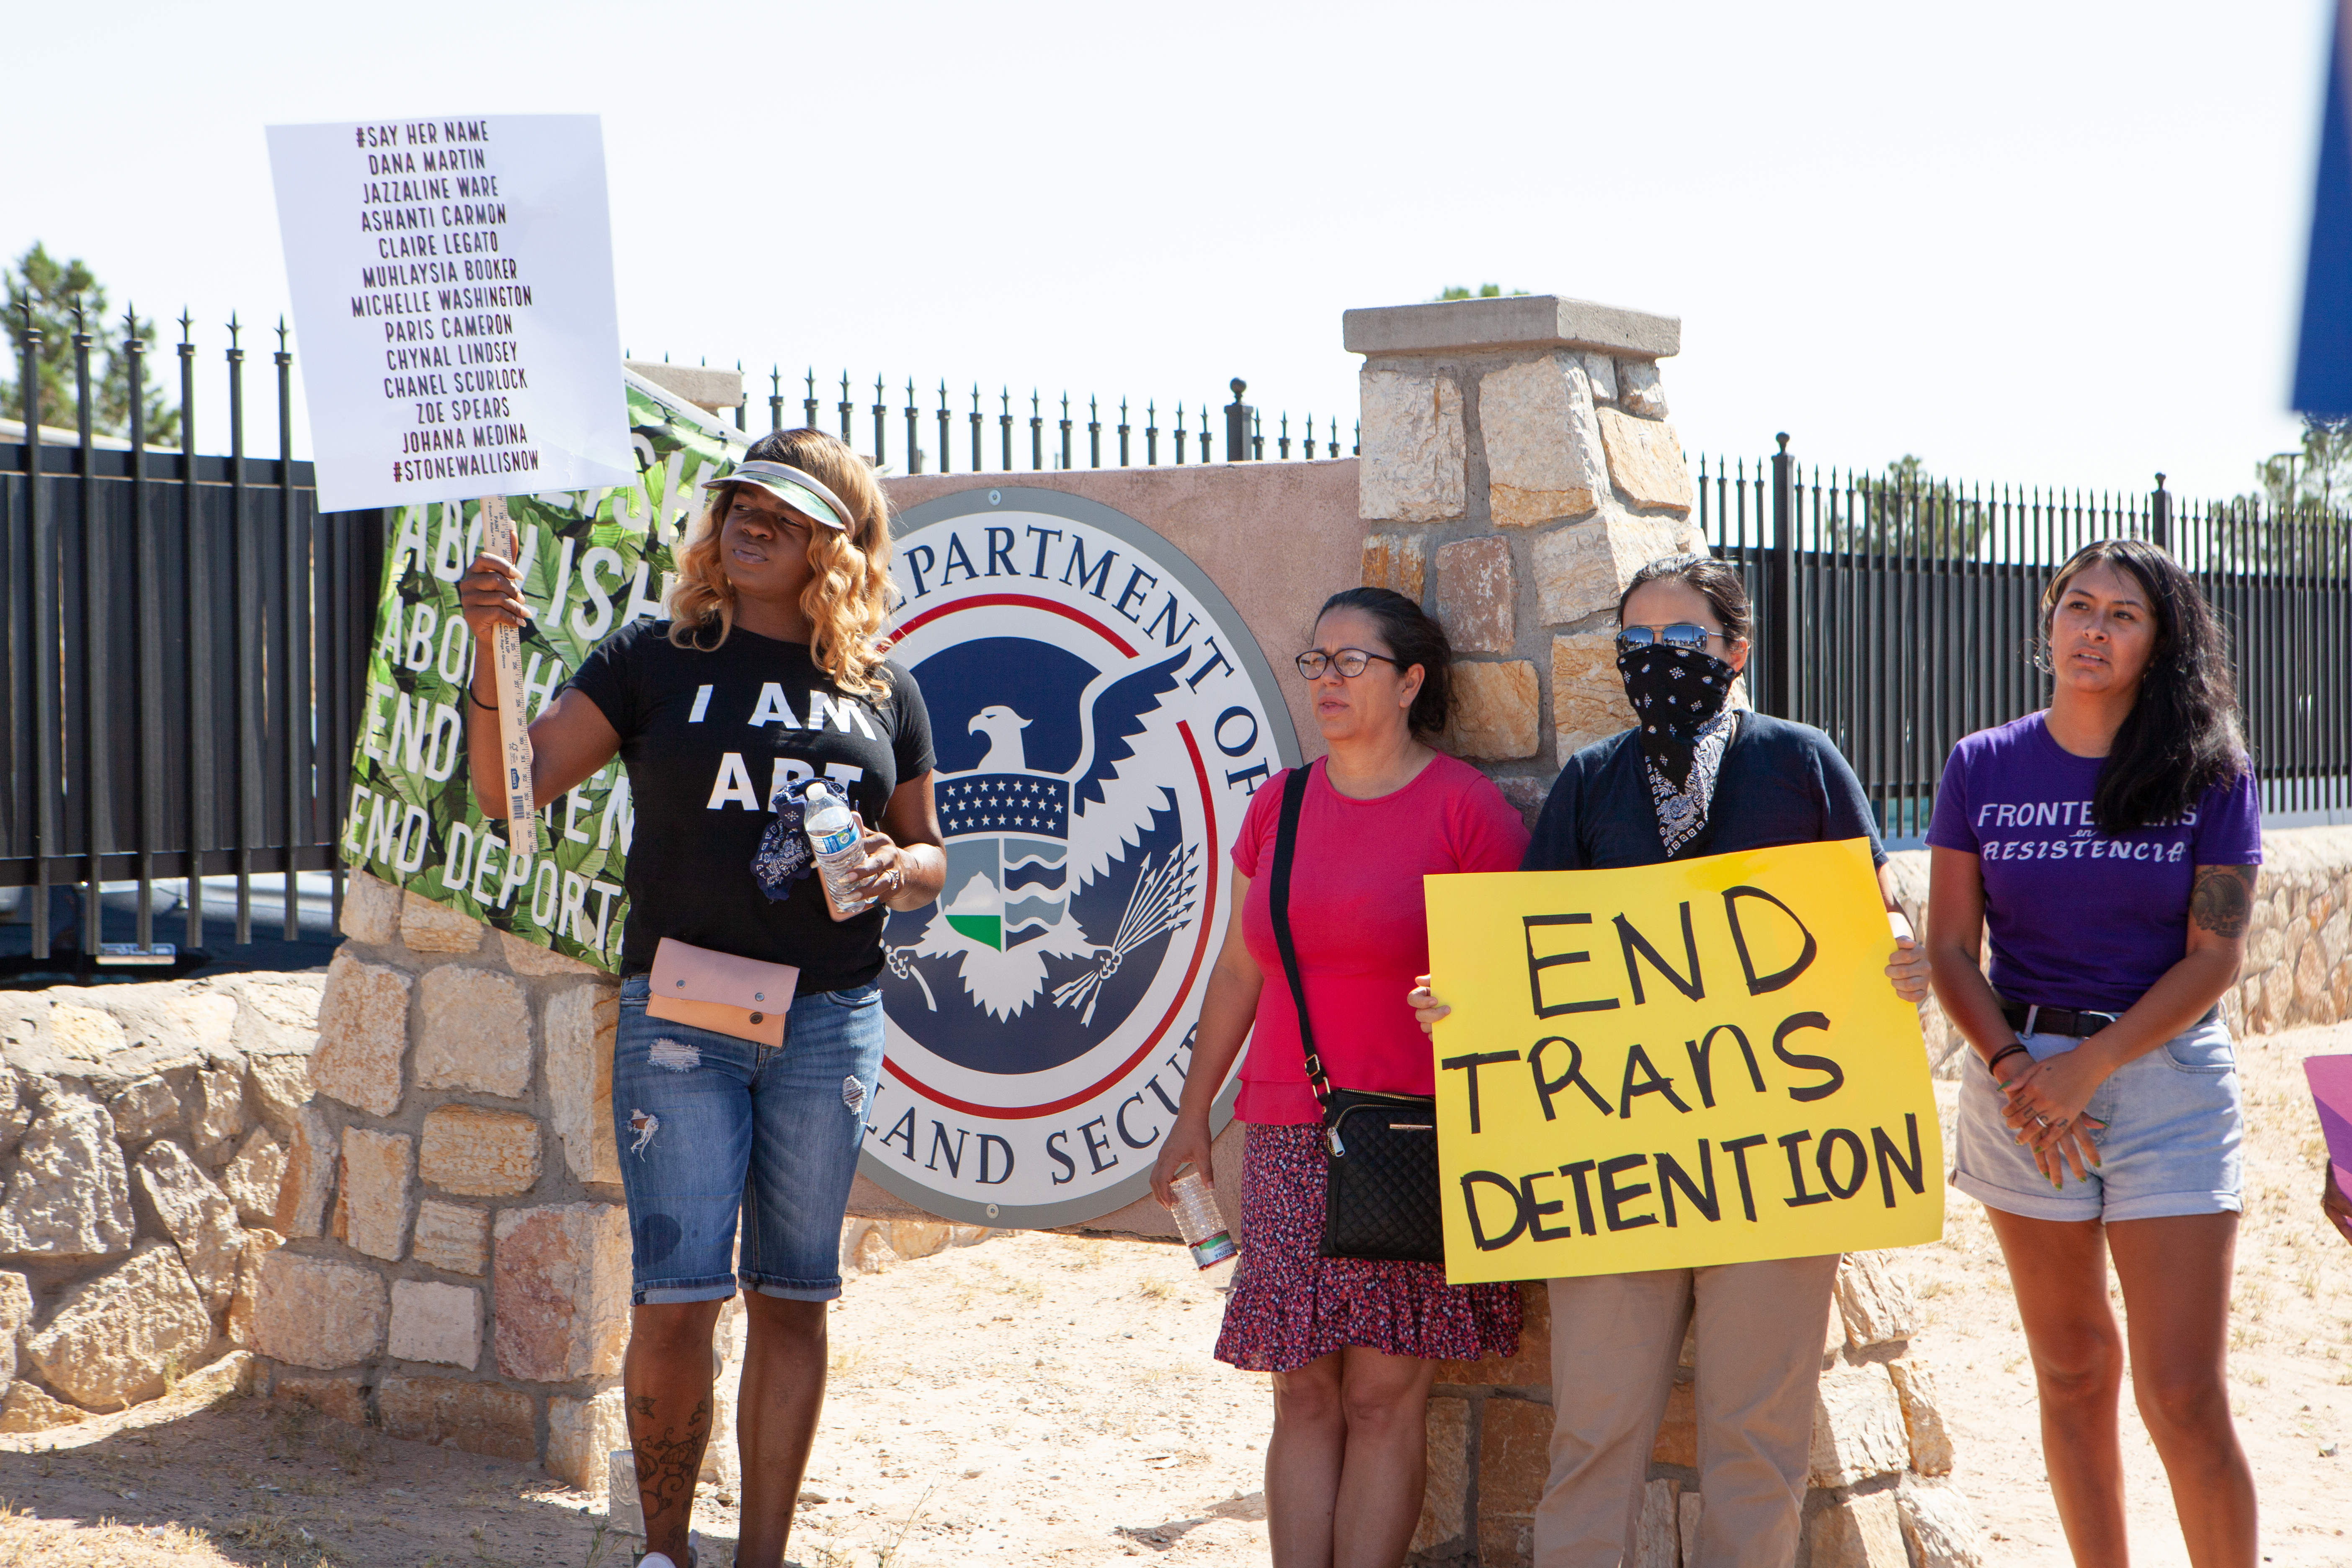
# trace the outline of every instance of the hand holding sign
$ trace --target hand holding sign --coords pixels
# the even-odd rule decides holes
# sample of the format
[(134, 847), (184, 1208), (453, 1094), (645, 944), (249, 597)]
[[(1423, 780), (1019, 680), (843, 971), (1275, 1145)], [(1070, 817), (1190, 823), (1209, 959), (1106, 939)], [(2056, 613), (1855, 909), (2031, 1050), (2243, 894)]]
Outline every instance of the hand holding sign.
[[(533, 853), (537, 848), (536, 806), (533, 795), (532, 756), (524, 697), (519, 626), (501, 616), (490, 627), (501, 772), (496, 791), (506, 802), (510, 841), (520, 853)], [(516, 550), (515, 530), (503, 497), (486, 497), (479, 503), (484, 551), (501, 561), (510, 561)]]
[(1457, 1283), (1696, 1266), (1916, 1244), (1941, 1233), (1941, 1143), (1916, 1016), (1884, 977), (1888, 931), (1864, 842), (1853, 840), (1706, 858), (1634, 870), (1434, 877), (1426, 880), (1434, 989), (1453, 1005), (1433, 1029), (1449, 1280)]

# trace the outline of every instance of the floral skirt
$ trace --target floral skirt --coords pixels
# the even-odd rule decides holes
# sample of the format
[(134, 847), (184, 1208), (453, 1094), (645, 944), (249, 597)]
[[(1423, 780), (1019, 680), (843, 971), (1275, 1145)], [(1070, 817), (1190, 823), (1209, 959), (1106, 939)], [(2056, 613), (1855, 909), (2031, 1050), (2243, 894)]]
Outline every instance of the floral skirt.
[(1322, 1258), (1318, 1251), (1325, 1212), (1325, 1170), (1319, 1124), (1249, 1124), (1246, 1134), (1241, 1205), (1244, 1241), (1215, 1351), (1216, 1359), (1247, 1371), (1292, 1372), (1343, 1347), (1359, 1346), (1421, 1359), (1469, 1361), (1516, 1353), (1522, 1323), (1517, 1284), (1447, 1285), (1442, 1266), (1424, 1263)]

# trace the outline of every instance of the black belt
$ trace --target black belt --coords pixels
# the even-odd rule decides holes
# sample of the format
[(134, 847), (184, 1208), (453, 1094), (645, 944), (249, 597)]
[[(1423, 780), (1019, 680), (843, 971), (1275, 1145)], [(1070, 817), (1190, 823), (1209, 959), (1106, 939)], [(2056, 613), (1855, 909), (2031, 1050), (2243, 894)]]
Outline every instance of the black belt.
[[(2021, 1037), (2035, 1033), (2085, 1039), (2117, 1022), (2118, 1016), (2102, 1012), (2016, 1004), (2003, 1001), (2002, 1015)], [(2218, 1003), (2192, 1026), (2200, 1026), (2216, 1020), (2221, 1014)]]

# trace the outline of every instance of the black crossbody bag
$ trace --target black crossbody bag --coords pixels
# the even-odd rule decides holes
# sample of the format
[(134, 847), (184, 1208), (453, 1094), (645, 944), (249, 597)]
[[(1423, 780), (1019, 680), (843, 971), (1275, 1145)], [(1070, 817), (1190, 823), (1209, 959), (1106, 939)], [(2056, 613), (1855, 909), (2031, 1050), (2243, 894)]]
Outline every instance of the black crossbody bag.
[(1288, 894), (1301, 810), (1310, 766), (1291, 770), (1283, 793), (1269, 893), (1269, 911), (1286, 976), (1297, 1006), (1307, 1080), (1321, 1110), (1326, 1154), (1326, 1215), (1318, 1252), (1324, 1258), (1441, 1263), (1444, 1259), (1434, 1097), (1333, 1089), (1316, 1048), (1288, 917)]

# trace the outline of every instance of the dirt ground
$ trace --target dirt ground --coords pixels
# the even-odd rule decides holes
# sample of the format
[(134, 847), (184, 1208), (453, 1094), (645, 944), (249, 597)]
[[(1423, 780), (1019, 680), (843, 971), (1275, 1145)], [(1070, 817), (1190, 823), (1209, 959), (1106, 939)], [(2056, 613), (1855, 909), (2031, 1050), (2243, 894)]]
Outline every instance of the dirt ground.
[[(1271, 1409), (1265, 1381), (1210, 1359), (1222, 1300), (1172, 1247), (1028, 1233), (854, 1278), (833, 1321), (833, 1383), (791, 1555), (800, 1568), (921, 1568), (964, 1563), (1097, 1563), (1144, 1556), (1181, 1568), (1265, 1562), (1260, 1468)], [(603, 1533), (601, 1510), (531, 1467), (394, 1440), (300, 1411), (237, 1397), (165, 1400), (85, 1427), (0, 1441), (0, 1564), (390, 1568), (627, 1564), (630, 1543)], [(2241, 1055), (2252, 1116), (2231, 1377), (2263, 1501), (2266, 1563), (2352, 1566), (2352, 1253), (2317, 1216), (2319, 1135), (2298, 1064), (2312, 1052), (2352, 1052), (2352, 1026), (2250, 1041)], [(1987, 1522), (1990, 1563), (2042, 1565), (2068, 1562), (2041, 1470), (2031, 1371), (2001, 1262), (1979, 1208), (1955, 1192), (1944, 1241), (1909, 1256), (1927, 1324), (1916, 1345), (1936, 1366), (1959, 1460), (1954, 1479)], [(2142, 1565), (2185, 1563), (2155, 1451), (2126, 1411), (2134, 1560)], [(698, 1521), (723, 1563), (732, 1513), (706, 1492)]]

